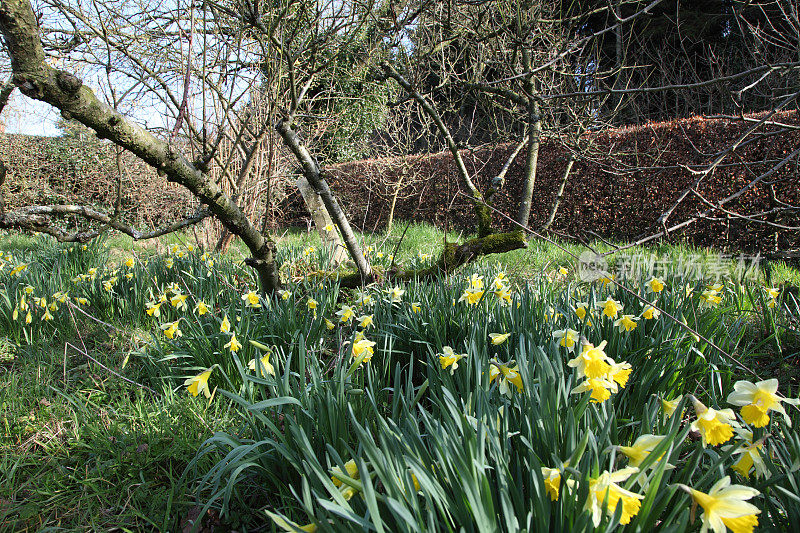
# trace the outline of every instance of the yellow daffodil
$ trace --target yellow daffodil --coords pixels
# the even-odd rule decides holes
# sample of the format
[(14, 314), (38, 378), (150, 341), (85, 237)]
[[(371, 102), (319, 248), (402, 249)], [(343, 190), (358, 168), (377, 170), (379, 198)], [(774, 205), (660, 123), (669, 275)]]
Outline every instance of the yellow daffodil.
[(45, 312), (41, 318), (42, 321), (48, 321), (53, 320), (53, 316), (50, 313), (49, 309), (46, 309)]
[(326, 327), (328, 330), (332, 330), (335, 328), (335, 324), (333, 322), (326, 318), (324, 318), (324, 320)]
[(18, 306), (15, 306), (12, 313), (12, 320), (16, 321), (18, 319), (19, 311)]
[(604, 315), (610, 318), (616, 318), (619, 312), (623, 309), (623, 304), (617, 301), (610, 297), (609, 296), (606, 300), (597, 304), (597, 307), (601, 309)]
[(656, 277), (652, 277), (646, 284), (650, 290), (655, 293), (661, 292), (665, 286), (663, 281)]
[(230, 331), (231, 324), (227, 316), (228, 315), (225, 315), (221, 323), (220, 328), (220, 332), (225, 333), (231, 332)]
[(186, 379), (184, 383), (190, 393), (195, 397), (202, 392), (206, 398), (210, 398), (211, 394), (208, 385), (208, 381), (213, 369), (212, 367), (196, 376)]
[(456, 368), (458, 368), (458, 362), (463, 358), (467, 357), (467, 353), (456, 354), (450, 346), (442, 346), (443, 353), (439, 355), (439, 359), (442, 369), (447, 369), (449, 366), (451, 376)]
[(494, 293), (498, 299), (499, 302), (502, 307), (505, 307), (511, 304), (512, 294), (511, 292), (505, 289), (501, 289), (503, 290), (494, 291)]
[(201, 316), (209, 312), (209, 309), (207, 305), (202, 301), (198, 301), (194, 309), (196, 313), (200, 316)]
[(613, 275), (600, 277), (599, 279), (603, 284), (604, 288), (606, 287), (614, 281), (616, 280), (616, 274), (611, 274)]
[(30, 311), (29, 310), (26, 314), (25, 319), (25, 323), (27, 324), (31, 324), (32, 320), (32, 315)]
[(509, 366), (500, 364), (493, 360), (490, 365), (490, 375), (489, 384), (498, 377), (498, 389), (501, 394), (511, 397), (511, 390), (508, 383), (514, 384), (518, 392), (522, 392), (524, 388), (523, 382), (517, 366), (510, 368)]
[(558, 469), (546, 467), (541, 467), (541, 471), (546, 492), (550, 497), (551, 501), (557, 501), (559, 497), (560, 484), (561, 480), (561, 471)]
[(704, 290), (701, 295), (700, 300), (700, 307), (710, 308), (714, 307), (719, 304), (722, 300), (717, 291), (711, 290)]
[(479, 289), (467, 288), (462, 294), (458, 301), (459, 302), (466, 301), (470, 305), (476, 305), (481, 299), (483, 297), (484, 291)]
[(703, 508), (701, 533), (706, 533), (709, 529), (716, 533), (724, 533), (729, 529), (735, 533), (751, 533), (758, 524), (757, 514), (761, 512), (757, 507), (746, 501), (760, 494), (758, 490), (746, 486), (730, 484), (730, 477), (726, 476), (713, 485), (707, 494), (684, 485), (678, 485), (684, 490), (691, 495), (694, 502)]
[(231, 337), (228, 343), (226, 343), (223, 347), (229, 349), (231, 353), (235, 353), (242, 348), (242, 344), (238, 340), (234, 332)]
[(166, 324), (163, 324), (160, 326), (164, 333), (167, 338), (172, 339), (182, 336), (182, 333), (180, 329), (178, 329), (180, 319), (174, 322)]
[(341, 322), (346, 323), (353, 319), (355, 313), (351, 307), (346, 305), (343, 305), (341, 310), (337, 311), (336, 314)]
[(366, 329), (367, 328), (374, 325), (373, 320), (373, 315), (363, 315), (363, 316), (356, 318), (359, 322), (359, 327)]
[(186, 305), (186, 301), (188, 297), (188, 294), (183, 295), (179, 294), (180, 295), (173, 296), (170, 300), (170, 304), (175, 308), (179, 310), (185, 310), (187, 306)]
[(135, 261), (133, 257), (129, 257), (125, 260), (124, 265), (128, 268), (133, 268), (135, 264)]
[(306, 304), (308, 309), (311, 310), (315, 311), (316, 310), (318, 306), (318, 302), (314, 299), (313, 298), (309, 298)]
[(358, 469), (355, 461), (351, 459), (344, 464), (345, 472), (342, 472), (342, 470), (339, 466), (334, 466), (330, 471), (332, 475), (331, 479), (336, 487), (341, 487), (344, 483), (339, 479), (337, 478), (335, 474), (342, 475), (346, 475), (346, 476), (356, 480), (360, 479)]
[(658, 319), (660, 315), (660, 311), (652, 305), (648, 305), (644, 310), (641, 315), (643, 319), (649, 320), (654, 319)]
[(361, 338), (353, 343), (351, 356), (354, 361), (363, 355), (363, 362), (369, 362), (374, 354), (373, 348), (376, 343), (365, 338)]
[(571, 329), (565, 329), (563, 330), (557, 330), (552, 333), (552, 337), (559, 340), (559, 345), (566, 348), (570, 352), (574, 352), (575, 347), (580, 337), (579, 332)]
[(628, 363), (623, 361), (618, 363), (611, 361), (611, 367), (607, 375), (607, 379), (616, 383), (623, 389), (626, 385), (632, 370), (632, 366)]
[(484, 289), (484, 285), (483, 276), (476, 274), (472, 274), (468, 281), (469, 283), (469, 287), (473, 289), (480, 290)]
[(167, 269), (171, 269), (174, 265), (174, 261), (173, 258), (169, 257), (164, 260), (164, 264)]
[(639, 319), (629, 314), (625, 314), (614, 322), (615, 327), (617, 327), (620, 332), (624, 331), (629, 332), (635, 329), (638, 325), (636, 321)]
[(777, 299), (780, 293), (780, 289), (778, 288), (770, 288), (766, 287), (764, 288), (769, 298), (773, 299)]
[[(267, 351), (267, 353), (258, 360), (262, 366), (262, 369), (265, 374), (269, 374), (275, 376), (274, 366), (270, 363), (269, 359), (271, 355), (271, 351)], [(248, 362), (248, 368), (255, 371), (256, 367), (256, 363), (257, 359), (253, 359)]]
[(260, 301), (259, 295), (253, 291), (249, 291), (240, 298), (245, 302), (246, 307), (253, 308), (262, 308)]
[[(762, 438), (757, 441), (753, 442), (753, 432), (738, 428), (734, 431), (741, 441), (734, 445), (735, 449), (732, 455), (741, 455), (740, 459), (730, 468), (735, 471), (745, 478), (749, 478), (751, 472), (754, 468), (756, 478), (767, 477), (770, 475), (760, 451), (763, 450), (764, 438)], [(722, 451), (729, 451), (731, 447), (725, 447)]]
[(390, 302), (395, 303), (401, 302), (402, 298), (406, 291), (402, 289), (398, 286), (393, 287), (395, 288), (388, 290)]
[(420, 261), (426, 261), (431, 258), (431, 255), (420, 251), (418, 253), (418, 257)]
[[(618, 449), (629, 459), (629, 466), (638, 468), (654, 449), (657, 446), (664, 440), (665, 436), (645, 434), (639, 437), (636, 440), (631, 446), (619, 446)], [(658, 460), (650, 466), (656, 466)]]
[(371, 295), (367, 291), (363, 291), (359, 290), (357, 293), (356, 304), (364, 306), (368, 306), (373, 305), (374, 301)]
[(731, 409), (716, 410), (712, 408), (707, 407), (695, 398), (693, 398), (694, 408), (698, 419), (691, 424), (691, 430), (700, 432), (702, 439), (703, 447), (710, 445), (714, 446), (727, 442), (733, 435), (733, 427), (739, 426), (735, 419), (735, 415)]
[[(662, 398), (660, 400), (664, 421), (666, 422), (667, 419), (672, 416), (683, 397), (684, 396), (680, 395), (672, 400), (666, 400)], [(682, 412), (680, 416), (682, 416)]]
[(413, 302), (411, 305), (411, 309), (414, 314), (418, 313), (421, 311), (421, 307), (419, 302)]
[(571, 394), (578, 394), (591, 391), (590, 399), (594, 403), (601, 403), (610, 398), (612, 392), (616, 392), (617, 386), (614, 382), (602, 377), (600, 378), (587, 378), (578, 385), (572, 389)]
[(779, 384), (777, 379), (773, 378), (753, 384), (747, 381), (737, 381), (734, 385), (734, 390), (727, 398), (728, 403), (737, 406), (742, 406), (741, 415), (745, 422), (756, 427), (764, 427), (770, 421), (769, 412), (773, 410), (783, 415), (787, 425), (791, 425), (791, 421), (781, 403), (785, 402), (796, 406), (799, 401), (795, 399), (781, 398), (777, 394)]
[(30, 285), (26, 285), (23, 290), (24, 290), (25, 294), (29, 295), (33, 294), (35, 288)]
[(502, 333), (504, 334), (496, 333), (490, 333), (489, 336), (493, 345), (499, 345), (503, 343), (510, 337), (511, 333)]
[(327, 232), (335, 231), (334, 230), (334, 226), (331, 224), (327, 224), (323, 229)]
[(287, 290), (278, 290), (277, 293), (281, 299), (285, 301), (292, 297), (292, 292)]
[(574, 307), (574, 311), (579, 320), (583, 320), (586, 318), (587, 314), (588, 302), (577, 302)]
[(594, 526), (599, 527), (603, 514), (613, 515), (618, 505), (622, 506), (620, 524), (628, 524), (633, 516), (639, 512), (643, 496), (624, 489), (618, 484), (626, 480), (633, 474), (638, 473), (638, 468), (628, 467), (612, 473), (605, 471), (596, 478), (589, 479), (589, 494), (584, 508), (591, 512)]
[(603, 350), (608, 341), (603, 341), (596, 347), (589, 343), (583, 344), (581, 354), (566, 363), (571, 367), (577, 369), (578, 377), (586, 377), (592, 379), (605, 377), (611, 369), (611, 360)]

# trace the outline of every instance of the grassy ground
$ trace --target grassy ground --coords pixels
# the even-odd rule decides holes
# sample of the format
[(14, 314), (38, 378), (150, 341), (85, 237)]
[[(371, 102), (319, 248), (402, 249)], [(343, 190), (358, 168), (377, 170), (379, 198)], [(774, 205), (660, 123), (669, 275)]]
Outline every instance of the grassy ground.
[[(196, 514), (201, 501), (184, 474), (204, 441), (222, 430), (236, 434), (242, 421), (227, 401), (204, 402), (187, 396), (184, 390), (161, 385), (129, 355), (142, 347), (149, 334), (147, 323), (127, 320), (96, 321), (82, 315), (73, 316), (73, 327), (63, 333), (25, 343), (4, 343), (0, 348), (0, 445), (0, 531), (179, 530)], [(532, 242), (530, 248), (480, 260), (482, 265), (497, 264), (521, 283), (542, 274), (553, 275), (562, 264), (575, 269), (575, 258), (587, 249), (581, 245)], [(743, 322), (750, 354), (763, 354), (755, 363), (768, 375), (781, 375), (783, 383), (797, 383), (797, 344), (778, 344), (769, 336), (772, 325), (761, 322), (755, 314)], [(364, 243), (387, 256), (395, 251), (400, 262), (414, 263), (421, 253), (436, 256), (444, 244), (443, 232), (428, 226), (398, 224), (391, 235), (363, 235)], [(728, 274), (736, 274), (737, 264), (711, 251), (682, 246), (663, 246), (627, 250), (627, 255), (655, 255), (661, 264), (676, 264), (691, 256), (707, 269), (718, 269), (721, 263)], [(106, 242), (112, 262), (119, 262), (129, 253), (145, 256), (177, 242), (187, 243), (187, 235), (174, 235), (154, 245), (141, 246), (124, 237), (113, 237)], [(15, 235), (0, 238), (0, 250), (30, 257), (41, 252), (42, 240)], [(279, 236), (277, 245), (286, 253), (320, 245), (317, 235), (291, 230)], [(781, 263), (771, 265), (770, 285), (800, 286), (800, 270)], [(246, 509), (236, 511), (242, 515), (228, 516), (220, 531), (246, 523), (252, 518)], [(229, 254), (234, 260), (243, 256), (244, 250), (236, 244)], [(211, 458), (194, 466), (201, 471), (211, 466)], [(612, 249), (601, 242), (595, 247), (600, 253)], [(765, 283), (763, 271), (757, 272), (758, 283)], [(453, 233), (447, 239), (456, 240), (460, 237)]]

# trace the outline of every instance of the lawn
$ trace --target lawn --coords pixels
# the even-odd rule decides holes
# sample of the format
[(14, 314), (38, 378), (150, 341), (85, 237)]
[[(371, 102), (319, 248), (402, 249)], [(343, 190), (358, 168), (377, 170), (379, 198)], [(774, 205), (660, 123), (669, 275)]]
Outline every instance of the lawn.
[[(277, 239), (285, 290), (271, 298), (260, 297), (240, 247), (220, 256), (195, 248), (187, 233), (144, 245), (117, 236), (82, 246), (16, 235), (1, 238), (0, 301), (0, 418), (0, 529), (12, 531), (160, 530), (247, 531), (384, 531), (699, 530), (705, 523), (790, 530), (800, 524), (800, 435), (797, 431), (800, 342), (799, 270), (778, 262), (765, 269), (712, 251), (677, 245), (630, 249), (608, 257), (613, 272), (635, 258), (639, 271), (613, 279), (587, 279), (580, 261), (586, 246), (532, 240), (527, 249), (484, 258), (449, 277), (380, 284), (349, 292), (313, 274), (330, 270), (316, 235), (289, 231)], [(430, 226), (398, 224), (393, 234), (360, 236), (372, 261), (387, 268), (395, 261), (407, 268), (429, 264), (442, 249), (446, 235)], [(725, 517), (714, 503), (725, 499), (741, 513)], [(596, 252), (612, 251), (612, 244), (594, 243)]]

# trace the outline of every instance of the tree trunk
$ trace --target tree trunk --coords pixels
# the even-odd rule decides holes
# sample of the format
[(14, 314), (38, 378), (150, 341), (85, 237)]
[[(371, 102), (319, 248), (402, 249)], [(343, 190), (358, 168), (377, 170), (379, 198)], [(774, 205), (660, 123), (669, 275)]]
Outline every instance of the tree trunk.
[(542, 228), (542, 230), (546, 230), (550, 228), (556, 216), (565, 188), (567, 182), (576, 158), (575, 154), (571, 153), (562, 177), (562, 179), (548, 219)]
[(330, 216), (339, 228), (344, 239), (345, 245), (358, 270), (363, 284), (372, 279), (372, 269), (365, 257), (356, 239), (350, 224), (325, 180), (315, 159), (301, 143), (289, 119), (280, 119), (276, 125), (276, 129), (286, 145), (293, 153), (302, 166), (304, 176), (314, 190), (318, 194)]
[(231, 199), (213, 182), (193, 164), (166, 142), (157, 138), (106, 105), (74, 75), (53, 68), (47, 64), (39, 35), (38, 24), (29, 0), (4, 0), (0, 5), (0, 26), (11, 61), (13, 73), (13, 83), (27, 96), (47, 103), (61, 110), (65, 119), (73, 118), (95, 131), (100, 138), (106, 138), (135, 154), (151, 166), (166, 174), (169, 181), (182, 185), (203, 202), (228, 230), (242, 239), (252, 254), (249, 263), (257, 271), (261, 292), (272, 293), (281, 286), (275, 259), (275, 245), (269, 238), (265, 238)]
[[(345, 260), (346, 248), (342, 242), (337, 231), (333, 226), (332, 220), (319, 194), (316, 193), (304, 176), (297, 180), (296, 184), (301, 194), (310, 213), (322, 241), (323, 247), (329, 250), (331, 264), (335, 269)], [(331, 229), (326, 229), (330, 226)]]
[(528, 105), (529, 111), (529, 128), (528, 151), (526, 156), (525, 179), (521, 193), (519, 208), (516, 221), (523, 226), (527, 227), (530, 215), (535, 185), (542, 126), (539, 105), (535, 100), (531, 99)]
[(386, 235), (390, 233), (392, 228), (396, 204), (402, 185), (403, 179), (405, 175), (405, 171), (401, 172), (401, 173), (395, 186), (395, 189), (392, 198), (388, 215), (387, 223), (385, 231)]

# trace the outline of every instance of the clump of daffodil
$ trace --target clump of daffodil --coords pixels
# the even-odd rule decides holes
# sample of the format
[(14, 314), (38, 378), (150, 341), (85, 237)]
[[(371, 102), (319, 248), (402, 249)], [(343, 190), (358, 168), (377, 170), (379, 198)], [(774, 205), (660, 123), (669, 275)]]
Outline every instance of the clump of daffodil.
[(747, 381), (737, 381), (734, 385), (734, 391), (730, 393), (727, 399), (728, 403), (737, 406), (743, 406), (740, 412), (744, 421), (756, 427), (765, 427), (770, 420), (769, 411), (775, 411), (782, 414), (787, 424), (791, 426), (791, 421), (781, 403), (785, 402), (796, 406), (800, 402), (795, 399), (781, 398), (777, 394), (779, 384), (777, 379), (773, 378), (768, 380), (761, 381), (755, 384)]
[(499, 345), (503, 343), (510, 337), (511, 333), (490, 333), (489, 336), (493, 345)]
[(690, 494), (695, 503), (703, 508), (701, 533), (706, 533), (709, 529), (716, 533), (724, 533), (729, 529), (735, 533), (751, 532), (758, 524), (757, 514), (761, 512), (757, 507), (747, 501), (761, 493), (757, 490), (746, 486), (730, 484), (730, 477), (726, 476), (713, 485), (707, 494), (682, 484), (677, 485)]
[(559, 345), (566, 348), (570, 352), (574, 352), (577, 343), (580, 337), (578, 331), (569, 329), (553, 331), (552, 336), (553, 338), (559, 340)]
[(589, 493), (584, 508), (591, 512), (594, 526), (599, 527), (603, 514), (613, 515), (618, 505), (622, 506), (620, 524), (628, 524), (633, 516), (638, 514), (643, 496), (624, 489), (618, 484), (626, 480), (633, 474), (638, 473), (638, 468), (628, 467), (612, 473), (607, 471), (602, 473), (596, 478), (589, 478)]
[(607, 317), (616, 319), (619, 312), (623, 309), (623, 305), (621, 302), (617, 301), (610, 297), (609, 297), (604, 301), (597, 303), (597, 307), (602, 310), (603, 315)]
[(253, 308), (261, 308), (262, 304), (260, 303), (260, 299), (258, 294), (253, 291), (249, 291), (240, 298), (245, 302), (246, 307)]
[(442, 369), (450, 368), (451, 376), (458, 367), (458, 362), (463, 358), (467, 357), (467, 353), (458, 354), (449, 346), (442, 346), (442, 354), (438, 354), (439, 359)]
[(624, 331), (629, 332), (633, 330), (638, 326), (637, 322), (638, 318), (629, 314), (625, 314), (614, 322), (614, 326), (617, 327), (620, 332)]
[(509, 383), (513, 384), (516, 388), (518, 392), (523, 392), (524, 386), (521, 375), (517, 366), (504, 365), (493, 359), (490, 364), (489, 384), (498, 377), (498, 389), (501, 393), (510, 397), (512, 392), (509, 386)]
[(701, 435), (703, 447), (710, 445), (715, 446), (727, 442), (733, 435), (733, 427), (740, 427), (731, 409), (716, 410), (708, 407), (692, 396), (692, 399), (697, 419), (691, 425), (692, 431), (699, 431)]
[[(751, 471), (755, 470), (755, 477), (758, 479), (762, 477), (769, 477), (769, 473), (761, 453), (763, 449), (765, 437), (753, 442), (753, 432), (740, 428), (736, 428), (735, 432), (740, 441), (731, 446), (735, 448), (731, 456), (741, 455), (738, 461), (731, 466), (731, 469), (739, 473), (742, 477), (749, 478)], [(730, 447), (723, 447), (722, 452), (730, 451)]]
[(209, 389), (208, 382), (214, 368), (213, 366), (198, 375), (185, 380), (184, 384), (188, 389), (189, 393), (196, 397), (198, 394), (203, 393), (206, 398), (210, 398), (211, 394)]
[(163, 324), (160, 326), (164, 333), (167, 338), (172, 339), (182, 336), (182, 332), (179, 328), (180, 319), (179, 319), (171, 323)]
[[(667, 436), (661, 435), (653, 435), (648, 434), (639, 436), (631, 446), (618, 446), (619, 451), (627, 457), (629, 466), (639, 468), (641, 464), (650, 454)], [(650, 466), (654, 468), (664, 455)]]
[(346, 323), (353, 319), (355, 315), (354, 310), (349, 306), (343, 305), (341, 310), (340, 310), (335, 313), (339, 318), (340, 322)]

